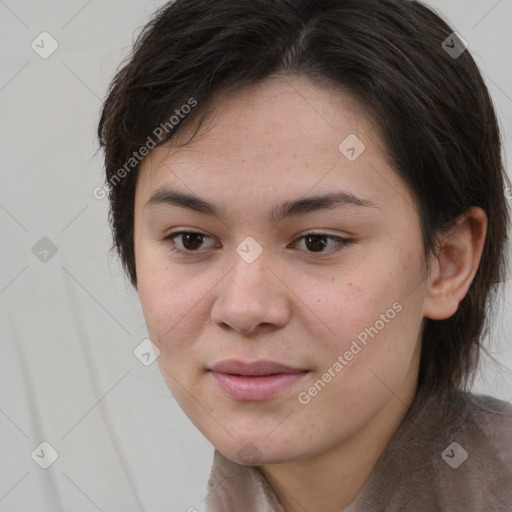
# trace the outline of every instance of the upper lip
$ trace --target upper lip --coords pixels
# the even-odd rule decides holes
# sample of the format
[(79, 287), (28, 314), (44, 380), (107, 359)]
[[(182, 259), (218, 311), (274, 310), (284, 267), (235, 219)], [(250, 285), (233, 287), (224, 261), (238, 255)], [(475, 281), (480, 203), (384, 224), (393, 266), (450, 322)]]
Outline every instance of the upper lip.
[(299, 373), (308, 371), (302, 368), (292, 367), (273, 361), (266, 361), (246, 362), (233, 359), (220, 361), (207, 369), (214, 372), (235, 375), (258, 376), (287, 373)]

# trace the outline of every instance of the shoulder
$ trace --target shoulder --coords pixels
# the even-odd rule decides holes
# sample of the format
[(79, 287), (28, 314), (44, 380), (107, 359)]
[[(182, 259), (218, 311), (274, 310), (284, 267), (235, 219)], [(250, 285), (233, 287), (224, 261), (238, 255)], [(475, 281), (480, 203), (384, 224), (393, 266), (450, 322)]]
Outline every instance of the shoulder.
[(464, 398), (466, 400), (473, 419), (486, 437), (492, 442), (499, 445), (503, 448), (502, 455), (508, 454), (510, 458), (512, 455), (512, 404), (488, 395), (475, 394), (467, 393)]
[(468, 393), (462, 396), (467, 404), (468, 416), (465, 424), (460, 428), (469, 433), (470, 449), (478, 450), (482, 457), (485, 449), (489, 463), (503, 464), (504, 471), (509, 475), (509, 485), (512, 490), (512, 404), (508, 402), (486, 395)]
[(413, 509), (417, 512), (447, 511), (454, 512), (483, 512), (512, 511), (512, 406), (508, 403), (489, 396), (474, 394), (455, 389), (444, 389), (419, 393), (409, 410), (402, 424), (379, 461), (358, 499), (347, 510), (351, 512), (382, 510), (379, 504), (386, 502), (389, 511), (400, 511)]
[(437, 446), (440, 457), (433, 454), (433, 471), (438, 490), (438, 503), (443, 503), (447, 510), (512, 510), (512, 405), (495, 397), (456, 390), (448, 390), (430, 402), (430, 410), (433, 418), (437, 418), (444, 432), (434, 439), (433, 446)]

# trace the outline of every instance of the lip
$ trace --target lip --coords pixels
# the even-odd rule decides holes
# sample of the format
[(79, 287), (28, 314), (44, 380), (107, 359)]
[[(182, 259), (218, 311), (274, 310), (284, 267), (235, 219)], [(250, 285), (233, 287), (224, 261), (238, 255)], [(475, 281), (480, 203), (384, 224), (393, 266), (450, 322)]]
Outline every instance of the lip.
[(209, 367), (209, 370), (218, 373), (246, 376), (265, 376), (275, 374), (285, 374), (300, 373), (306, 371), (304, 368), (291, 367), (277, 362), (264, 360), (262, 361), (249, 362), (233, 359), (221, 361)]
[(215, 364), (208, 369), (222, 391), (230, 398), (240, 401), (260, 401), (269, 399), (278, 395), (294, 385), (305, 376), (308, 370), (292, 367), (273, 361), (246, 362), (237, 360), (226, 360)]

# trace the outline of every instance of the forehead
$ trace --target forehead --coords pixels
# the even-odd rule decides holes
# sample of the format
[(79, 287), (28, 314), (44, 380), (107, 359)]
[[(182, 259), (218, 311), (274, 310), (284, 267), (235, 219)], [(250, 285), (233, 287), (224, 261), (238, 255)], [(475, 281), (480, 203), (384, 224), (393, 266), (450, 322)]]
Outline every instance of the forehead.
[[(208, 106), (204, 122), (196, 133), (200, 107), (171, 141), (153, 150), (143, 162), (140, 172), (137, 194), (147, 199), (156, 189), (168, 184), (178, 184), (184, 192), (187, 188), (195, 193), (257, 196), (261, 194), (278, 197), (288, 194), (294, 197), (306, 194), (310, 191), (325, 192), (334, 186), (355, 194), (365, 188), (370, 195), (378, 195), (378, 188), (401, 188), (401, 184), (387, 160), (387, 156), (375, 124), (368, 112), (355, 98), (346, 92), (316, 85), (302, 77), (275, 77), (266, 81), (225, 94), (222, 90)], [(349, 158), (353, 156), (346, 150), (355, 149), (357, 159)]]
[[(277, 147), (281, 143), (283, 151), (279, 154), (285, 156), (288, 143), (304, 148), (304, 152), (312, 153), (310, 146), (317, 147), (322, 138), (326, 144), (330, 142), (329, 132), (337, 138), (347, 129), (361, 133), (375, 130), (375, 123), (367, 107), (348, 91), (314, 83), (306, 77), (296, 75), (288, 76), (279, 75), (270, 77), (260, 82), (232, 90), (220, 89), (204, 107), (198, 106), (189, 118), (190, 123), (186, 124), (166, 146), (176, 154), (181, 156), (189, 149), (193, 150), (204, 145), (228, 144), (231, 150), (247, 151), (256, 150), (262, 145)], [(185, 144), (197, 128), (194, 122), (198, 120), (200, 115), (204, 115), (203, 125), (195, 135), (192, 144)], [(371, 143), (380, 141), (367, 140)]]

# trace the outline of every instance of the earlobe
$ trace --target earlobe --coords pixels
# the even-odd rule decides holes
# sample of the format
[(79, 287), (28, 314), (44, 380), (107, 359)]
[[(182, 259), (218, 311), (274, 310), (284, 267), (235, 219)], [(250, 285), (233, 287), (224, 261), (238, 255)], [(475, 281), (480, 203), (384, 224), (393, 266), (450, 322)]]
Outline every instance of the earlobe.
[(436, 255), (432, 255), (432, 264), (431, 271), (427, 279), (427, 295), (425, 299), (423, 313), (425, 317), (437, 320), (447, 319), (454, 315), (460, 303), (466, 295), (477, 271), (481, 258), (487, 230), (487, 215), (480, 207), (472, 207), (459, 217), (455, 226), (440, 236), (441, 246)]

